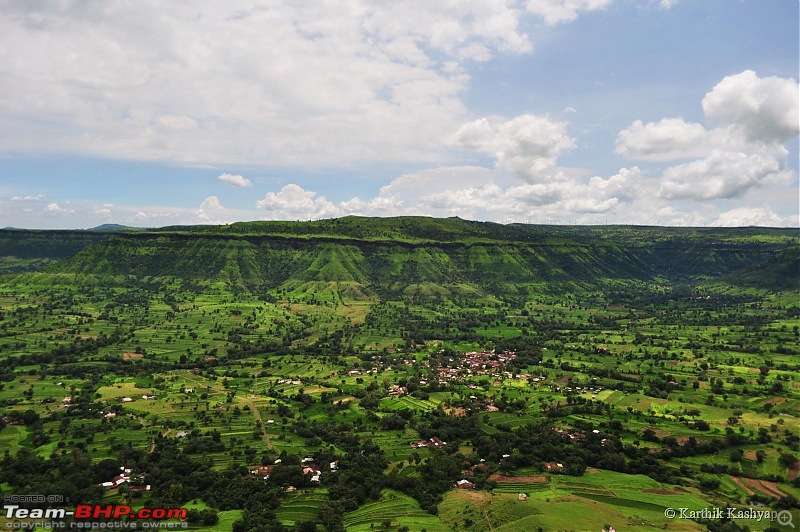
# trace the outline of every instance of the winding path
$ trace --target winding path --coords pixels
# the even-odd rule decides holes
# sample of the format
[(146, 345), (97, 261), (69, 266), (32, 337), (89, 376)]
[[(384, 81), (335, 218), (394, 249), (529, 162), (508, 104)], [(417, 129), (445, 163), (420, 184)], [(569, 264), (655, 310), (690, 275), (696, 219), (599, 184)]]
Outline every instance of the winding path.
[(261, 432), (267, 447), (274, 450), (275, 448), (270, 440), (260, 413), (258, 409), (250, 398), (244, 396), (243, 400), (249, 407), (251, 411), (254, 415), (256, 419), (259, 424)]

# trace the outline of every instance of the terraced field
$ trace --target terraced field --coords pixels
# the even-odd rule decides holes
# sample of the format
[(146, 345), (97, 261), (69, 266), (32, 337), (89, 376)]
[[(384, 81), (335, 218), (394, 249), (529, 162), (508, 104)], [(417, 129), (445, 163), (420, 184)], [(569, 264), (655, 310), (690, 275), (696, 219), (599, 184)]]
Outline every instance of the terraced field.
[(298, 523), (307, 522), (317, 522), (318, 518), (317, 513), (320, 507), (326, 503), (327, 499), (327, 489), (323, 488), (317, 488), (313, 489), (304, 489), (287, 495), (277, 512), (277, 516), (281, 523), (287, 526), (293, 526)]
[(511, 477), (494, 474), (487, 479), (496, 483), (496, 487), (491, 491), (494, 493), (525, 493), (529, 494), (537, 492), (543, 492), (551, 489), (550, 478), (542, 476), (527, 476)]
[(420, 530), (425, 529), (431, 532), (451, 532), (449, 528), (436, 517), (422, 510), (414, 499), (397, 491), (389, 490), (384, 490), (379, 501), (368, 503), (356, 510), (345, 515), (344, 523), (347, 530), (358, 532), (386, 528), (387, 523), (393, 530), (406, 525), (411, 530)]

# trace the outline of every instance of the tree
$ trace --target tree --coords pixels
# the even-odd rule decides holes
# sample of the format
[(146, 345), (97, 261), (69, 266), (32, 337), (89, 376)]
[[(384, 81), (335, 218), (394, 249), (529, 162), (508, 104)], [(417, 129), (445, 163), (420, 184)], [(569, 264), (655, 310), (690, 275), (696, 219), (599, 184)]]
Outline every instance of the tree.
[(782, 453), (779, 459), (779, 464), (783, 467), (788, 469), (792, 467), (798, 460), (796, 456), (790, 453)]

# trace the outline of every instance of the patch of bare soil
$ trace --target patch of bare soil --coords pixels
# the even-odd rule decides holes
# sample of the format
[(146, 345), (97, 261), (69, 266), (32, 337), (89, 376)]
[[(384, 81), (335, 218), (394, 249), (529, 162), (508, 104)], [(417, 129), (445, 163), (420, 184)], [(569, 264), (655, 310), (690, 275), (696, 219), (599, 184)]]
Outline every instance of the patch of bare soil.
[(785, 398), (774, 398), (764, 401), (764, 404), (768, 404), (775, 405), (781, 403), (785, 401)]
[(749, 495), (753, 495), (755, 492), (751, 489), (738, 477), (731, 476), (730, 478)]
[(767, 490), (768, 490), (775, 494), (775, 496), (779, 498), (787, 496), (787, 494), (780, 490), (775, 482), (763, 480), (757, 481)]
[(780, 498), (786, 495), (777, 487), (777, 486), (774, 482), (745, 478), (745, 482), (754, 489), (765, 495), (775, 498)]
[(644, 431), (648, 429), (652, 430), (655, 434), (657, 436), (660, 438), (671, 435), (669, 434), (671, 433), (662, 430), (648, 427), (642, 427), (642, 431)]

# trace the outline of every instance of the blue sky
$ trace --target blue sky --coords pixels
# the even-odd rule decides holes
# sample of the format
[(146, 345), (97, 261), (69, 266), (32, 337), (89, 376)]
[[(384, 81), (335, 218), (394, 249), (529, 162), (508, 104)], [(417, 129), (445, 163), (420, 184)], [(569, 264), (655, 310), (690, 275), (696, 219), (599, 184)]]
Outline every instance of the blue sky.
[(310, 3), (282, 1), (196, 2), (4, 2), (0, 12), (0, 227), (87, 228), (106, 223), (146, 226), (262, 219), (317, 219), (353, 214), (377, 216), (412, 215), (449, 216), (506, 222), (604, 224), (798, 226), (798, 67), (799, 3), (795, 0), (479, 0), (456, 2), (349, 0)]

